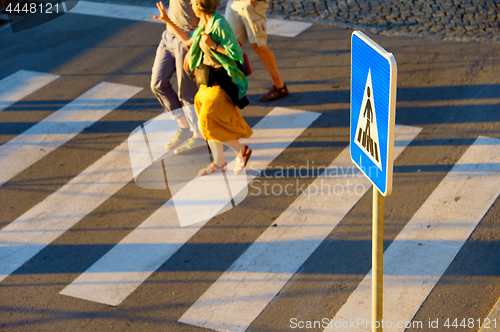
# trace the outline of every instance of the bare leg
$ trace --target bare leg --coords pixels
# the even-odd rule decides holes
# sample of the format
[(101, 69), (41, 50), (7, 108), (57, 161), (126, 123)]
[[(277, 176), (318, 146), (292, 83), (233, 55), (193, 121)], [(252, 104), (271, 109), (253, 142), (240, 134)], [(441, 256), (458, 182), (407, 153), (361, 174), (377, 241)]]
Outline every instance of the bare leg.
[(227, 142), (224, 142), (223, 144), (231, 148), (235, 153), (237, 155), (241, 153), (243, 151), (244, 147), (238, 140), (235, 139)]
[(210, 146), (212, 153), (214, 161), (214, 164), (219, 167), (223, 167), (221, 166), (225, 163), (224, 156), (223, 143), (221, 142), (217, 142), (209, 140), (208, 142)]
[(236, 140), (232, 140), (228, 142), (224, 142), (224, 144), (230, 147), (236, 154), (236, 165), (235, 165), (233, 170), (235, 175), (239, 174), (246, 166), (246, 163), (252, 152), (250, 148), (246, 149), (245, 146), (240, 143)]
[(183, 115), (178, 118), (177, 119), (178, 125), (179, 123), (179, 128), (184, 129), (188, 128), (189, 126), (189, 125), (185, 116), (186, 115)]
[(272, 52), (266, 45), (260, 47), (256, 44), (251, 44), (252, 49), (255, 51), (268, 71), (273, 81), (273, 85), (278, 89), (284, 88), (284, 84), (280, 76), (274, 54)]
[(237, 160), (237, 164), (240, 164), (242, 161), (242, 154), (244, 150), (244, 147), (237, 139), (226, 142), (223, 143), (223, 144), (229, 147), (235, 152)]
[(193, 132), (193, 137), (200, 138), (200, 139), (204, 139), (204, 138), (200, 131), (195, 131), (197, 132)]
[(242, 154), (244, 150), (244, 146), (235, 139), (227, 142), (220, 142), (208, 141), (213, 154), (214, 162), (217, 166), (223, 165), (225, 161), (223, 153), (223, 145), (230, 147), (234, 151), (237, 158), (237, 163), (241, 163), (242, 159)]
[(225, 166), (224, 155), (223, 144), (220, 142), (216, 142), (208, 139), (208, 143), (212, 152), (213, 158), (213, 162), (214, 166), (212, 169), (212, 163), (204, 168), (200, 170), (198, 174), (202, 176), (205, 175), (209, 174), (220, 169), (226, 170), (228, 168), (223, 166)]

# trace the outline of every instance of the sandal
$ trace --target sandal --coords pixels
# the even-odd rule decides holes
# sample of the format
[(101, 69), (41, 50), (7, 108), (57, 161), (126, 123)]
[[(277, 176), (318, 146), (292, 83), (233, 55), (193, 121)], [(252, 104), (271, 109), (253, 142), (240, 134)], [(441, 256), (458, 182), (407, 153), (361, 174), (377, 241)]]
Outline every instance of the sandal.
[(269, 91), (265, 94), (261, 96), (259, 100), (262, 102), (268, 102), (272, 101), (288, 96), (289, 93), (286, 85), (279, 89), (277, 88), (273, 85)]
[[(197, 173), (201, 176), (207, 175), (219, 170), (225, 171), (227, 168), (227, 162), (223, 163), (225, 164), (221, 166), (220, 167), (215, 164), (213, 161), (210, 165), (204, 168)], [(208, 172), (207, 170), (208, 168)]]
[(236, 165), (233, 170), (235, 175), (239, 174), (247, 164), (250, 157), (252, 153), (252, 151), (249, 147), (245, 145), (243, 150), (242, 153), (241, 161), (236, 163)]

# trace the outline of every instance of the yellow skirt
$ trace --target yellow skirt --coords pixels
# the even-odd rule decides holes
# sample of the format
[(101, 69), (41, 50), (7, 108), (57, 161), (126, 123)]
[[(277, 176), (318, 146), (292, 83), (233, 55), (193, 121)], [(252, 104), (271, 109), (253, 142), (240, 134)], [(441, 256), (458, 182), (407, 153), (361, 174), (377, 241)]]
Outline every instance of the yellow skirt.
[(248, 138), (254, 133), (241, 115), (236, 105), (230, 99), (220, 86), (207, 87), (206, 85), (201, 85), (195, 97), (195, 107), (198, 117), (201, 129), (205, 139), (220, 142), (225, 142), (240, 138)]

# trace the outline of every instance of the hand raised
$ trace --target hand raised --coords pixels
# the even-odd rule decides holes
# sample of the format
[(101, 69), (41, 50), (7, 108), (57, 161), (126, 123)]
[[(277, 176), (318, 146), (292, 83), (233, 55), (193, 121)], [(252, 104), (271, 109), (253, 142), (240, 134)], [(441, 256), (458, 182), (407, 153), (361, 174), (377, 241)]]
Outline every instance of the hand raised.
[(153, 18), (160, 20), (166, 23), (171, 23), (171, 21), (167, 14), (164, 6), (162, 2), (160, 0), (156, 5), (160, 12), (160, 16), (155, 15)]

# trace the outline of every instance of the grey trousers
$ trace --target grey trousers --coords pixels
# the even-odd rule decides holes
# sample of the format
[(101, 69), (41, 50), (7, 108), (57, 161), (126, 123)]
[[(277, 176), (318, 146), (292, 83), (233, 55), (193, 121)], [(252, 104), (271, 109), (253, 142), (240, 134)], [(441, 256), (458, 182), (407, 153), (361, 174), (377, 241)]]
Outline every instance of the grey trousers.
[[(183, 67), (184, 57), (188, 50), (187, 46), (179, 39), (165, 30), (158, 46), (154, 63), (152, 70), (151, 85), (151, 89), (166, 112), (169, 112), (175, 120), (185, 114), (191, 131), (198, 131), (198, 118), (193, 104), (195, 95), (198, 90), (196, 83), (190, 78), (188, 73)], [(174, 73), (177, 73), (178, 95), (174, 90), (170, 81)]]

